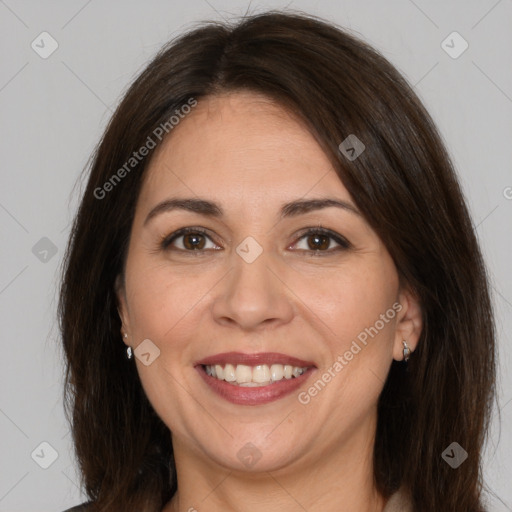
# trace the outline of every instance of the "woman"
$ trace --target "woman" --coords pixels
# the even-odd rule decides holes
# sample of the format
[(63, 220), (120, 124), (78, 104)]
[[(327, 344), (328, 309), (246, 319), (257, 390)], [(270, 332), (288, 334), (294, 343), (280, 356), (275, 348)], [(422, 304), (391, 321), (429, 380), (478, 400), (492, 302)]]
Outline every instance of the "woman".
[(311, 511), (482, 511), (481, 451), (489, 421), (494, 388), (494, 327), (485, 268), (453, 167), (429, 115), (404, 79), (379, 53), (337, 27), (307, 15), (271, 12), (246, 18), (233, 27), (212, 22), (190, 32), (165, 47), (134, 82), (115, 113), (94, 156), (88, 183), (73, 227), (61, 290), (60, 319), (67, 364), (67, 402), (83, 484), (91, 502), (79, 510), (126, 511), (306, 510)]

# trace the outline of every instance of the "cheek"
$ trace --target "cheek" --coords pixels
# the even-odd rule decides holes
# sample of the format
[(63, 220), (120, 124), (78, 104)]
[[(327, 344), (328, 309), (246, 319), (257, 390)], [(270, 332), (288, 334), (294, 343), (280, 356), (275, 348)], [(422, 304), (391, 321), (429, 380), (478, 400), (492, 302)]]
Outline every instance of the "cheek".
[(158, 347), (159, 355), (148, 367), (135, 357), (140, 380), (145, 393), (156, 412), (173, 431), (186, 432), (183, 421), (191, 407), (189, 394), (183, 391), (193, 355), (190, 342), (194, 330), (197, 326), (197, 311), (201, 305), (201, 301), (208, 289), (205, 282), (205, 276), (181, 275), (175, 271), (171, 271), (168, 264), (149, 265), (144, 263), (138, 266), (135, 258), (128, 272), (126, 284), (130, 309), (130, 323), (136, 345), (147, 338)]
[(187, 327), (187, 323), (194, 315), (194, 310), (201, 307), (201, 300), (213, 286), (214, 280), (208, 277), (208, 273), (190, 272), (182, 272), (172, 268), (166, 263), (152, 266), (144, 265), (137, 266), (137, 261), (133, 261), (132, 271), (127, 278), (127, 290), (130, 307), (130, 318), (131, 324), (139, 337), (152, 337), (162, 343), (171, 338), (181, 338), (174, 335)]
[(328, 335), (331, 345), (335, 345), (337, 350), (342, 349), (367, 328), (378, 322), (383, 334), (389, 334), (394, 324), (390, 321), (381, 326), (380, 316), (391, 308), (397, 296), (398, 288), (398, 277), (392, 261), (382, 258), (365, 259), (361, 258), (328, 273), (323, 271), (310, 276), (304, 276), (294, 282), (294, 291), (302, 300), (309, 310), (321, 320)]
[[(315, 292), (310, 294), (311, 302), (317, 306), (311, 308), (320, 318), (328, 353), (324, 366), (318, 373), (317, 381), (311, 383), (311, 387), (306, 389), (302, 399), (311, 402), (319, 415), (329, 413), (329, 421), (338, 428), (342, 425), (351, 429), (351, 423), (361, 420), (376, 404), (391, 364), (396, 320), (396, 310), (392, 308), (396, 300), (398, 288), (398, 279), (393, 267), (383, 267), (379, 264), (371, 271), (366, 267), (354, 272), (347, 272), (337, 277), (335, 273), (330, 282), (314, 288)], [(314, 384), (320, 379), (329, 384)]]

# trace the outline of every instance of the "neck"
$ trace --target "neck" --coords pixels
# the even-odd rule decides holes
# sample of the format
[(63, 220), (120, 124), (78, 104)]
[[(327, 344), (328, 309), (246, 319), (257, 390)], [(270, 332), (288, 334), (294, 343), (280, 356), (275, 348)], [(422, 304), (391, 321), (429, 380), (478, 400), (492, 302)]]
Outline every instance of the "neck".
[(310, 512), (382, 512), (387, 501), (375, 490), (373, 475), (373, 455), (375, 424), (374, 420), (365, 427), (359, 427), (354, 434), (341, 443), (339, 449), (332, 451), (332, 443), (324, 452), (317, 451), (311, 460), (297, 461), (277, 470), (247, 473), (222, 467), (211, 460), (199, 460), (196, 452), (190, 451), (185, 443), (173, 438), (173, 442), (178, 480), (178, 491), (162, 512), (200, 512), (204, 510), (214, 512), (249, 509), (253, 512), (266, 512), (273, 510), (292, 512), (303, 510)]

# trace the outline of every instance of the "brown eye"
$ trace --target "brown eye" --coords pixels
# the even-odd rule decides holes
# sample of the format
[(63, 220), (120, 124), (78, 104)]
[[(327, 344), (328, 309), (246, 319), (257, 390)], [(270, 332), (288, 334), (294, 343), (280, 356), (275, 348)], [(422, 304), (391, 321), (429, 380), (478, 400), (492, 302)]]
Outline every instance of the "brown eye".
[(329, 248), (330, 242), (330, 237), (320, 234), (315, 234), (307, 236), (308, 245), (311, 250), (325, 250)]
[(183, 244), (185, 248), (190, 250), (203, 249), (205, 244), (205, 238), (202, 234), (192, 233), (190, 234), (183, 235)]
[[(189, 252), (202, 251), (210, 249), (218, 249), (219, 247), (213, 243), (210, 236), (209, 236), (199, 228), (184, 228), (177, 231), (164, 239), (161, 244), (163, 250), (173, 250), (185, 252)], [(210, 246), (206, 245), (210, 242)]]
[(349, 249), (352, 245), (343, 236), (324, 228), (317, 228), (306, 231), (295, 244), (296, 249), (307, 251), (312, 251), (317, 254), (324, 253), (332, 253), (340, 250)]

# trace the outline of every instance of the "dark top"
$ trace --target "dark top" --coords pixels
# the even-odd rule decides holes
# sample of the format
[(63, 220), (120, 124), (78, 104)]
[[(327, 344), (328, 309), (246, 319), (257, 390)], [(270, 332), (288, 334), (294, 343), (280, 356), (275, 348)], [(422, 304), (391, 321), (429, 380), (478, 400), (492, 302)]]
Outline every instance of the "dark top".
[[(412, 503), (410, 496), (405, 489), (406, 488), (402, 488), (392, 495), (389, 499), (385, 507), (383, 512), (413, 512)], [(88, 502), (71, 508), (63, 512), (87, 512), (87, 505), (92, 502)]]

